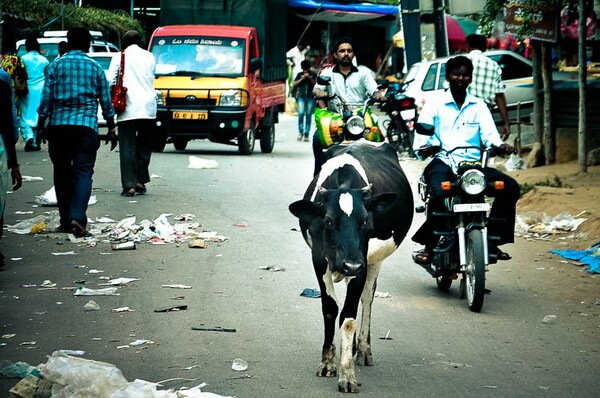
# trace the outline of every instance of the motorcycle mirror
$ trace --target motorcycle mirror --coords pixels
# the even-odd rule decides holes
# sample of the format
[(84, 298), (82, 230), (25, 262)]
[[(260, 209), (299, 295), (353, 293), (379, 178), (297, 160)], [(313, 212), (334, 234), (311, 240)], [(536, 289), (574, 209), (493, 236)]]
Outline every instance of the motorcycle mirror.
[(330, 85), (330, 80), (332, 79), (328, 76), (323, 76), (319, 75), (318, 77), (317, 75), (317, 84), (321, 85), (326, 86)]
[(434, 134), (435, 130), (433, 125), (422, 123), (417, 123), (416, 127), (416, 131), (417, 133), (422, 135), (431, 136)]
[(390, 83), (389, 80), (385, 79), (377, 81), (379, 90), (388, 88)]

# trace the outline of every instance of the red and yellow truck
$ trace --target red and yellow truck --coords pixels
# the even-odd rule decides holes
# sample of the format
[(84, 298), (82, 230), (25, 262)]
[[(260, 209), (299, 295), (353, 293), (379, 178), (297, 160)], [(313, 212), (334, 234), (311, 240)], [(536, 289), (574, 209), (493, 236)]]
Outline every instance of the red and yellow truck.
[(162, 151), (167, 142), (172, 142), (177, 150), (184, 150), (191, 139), (208, 139), (214, 142), (237, 145), (241, 154), (250, 155), (254, 150), (255, 140), (259, 139), (262, 153), (272, 153), (275, 140), (275, 125), (278, 121), (278, 113), (284, 109), (287, 71), (285, 52), (285, 0), (249, 0), (242, 2), (224, 2), (218, 9), (211, 6), (214, 2), (199, 1), (195, 2), (170, 0), (161, 2), (161, 26), (155, 30), (150, 40), (149, 49), (156, 59), (155, 84), (158, 105), (155, 136), (155, 150)]

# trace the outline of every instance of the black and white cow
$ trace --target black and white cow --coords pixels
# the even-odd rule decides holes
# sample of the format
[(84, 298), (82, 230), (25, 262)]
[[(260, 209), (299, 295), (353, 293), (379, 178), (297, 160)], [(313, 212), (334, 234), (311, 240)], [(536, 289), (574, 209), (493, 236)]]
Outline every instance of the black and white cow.
[[(292, 214), (299, 218), (301, 231), (312, 252), (312, 258), (321, 293), (325, 335), (321, 361), (316, 376), (333, 377), (337, 374), (334, 339), (336, 317), (340, 315), (339, 323), (341, 342), (338, 390), (342, 392), (358, 392), (353, 359), (354, 354), (358, 365), (373, 365), (370, 338), (371, 310), (378, 276), (383, 260), (394, 252), (409, 230), (413, 217), (413, 197), (409, 183), (399, 164), (396, 152), (387, 144), (377, 144), (361, 140), (348, 145), (339, 145), (329, 149), (327, 155), (329, 159), (323, 166), (321, 171), (310, 184), (302, 200), (293, 203), (288, 207)], [(347, 294), (340, 313), (333, 283), (343, 280), (347, 282)], [(359, 299), (362, 303), (361, 329), (356, 343), (357, 318)]]

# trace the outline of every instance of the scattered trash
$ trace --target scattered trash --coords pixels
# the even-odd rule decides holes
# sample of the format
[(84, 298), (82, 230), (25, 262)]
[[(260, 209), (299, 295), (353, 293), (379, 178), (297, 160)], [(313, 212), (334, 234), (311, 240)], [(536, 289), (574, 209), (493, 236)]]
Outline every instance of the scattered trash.
[(19, 344), (21, 346), (32, 346), (36, 345), (37, 342), (35, 341), (26, 341)]
[[(35, 203), (36, 203), (42, 206), (57, 206), (57, 199), (55, 190), (54, 186), (41, 195), (35, 197)], [(97, 199), (95, 195), (91, 195), (87, 205), (92, 205), (97, 203)]]
[(154, 344), (154, 341), (150, 340), (142, 339), (138, 339), (134, 341), (129, 343), (128, 345), (132, 347), (136, 347), (143, 346), (149, 344)]
[(189, 307), (186, 305), (178, 305), (176, 306), (172, 306), (154, 310), (154, 312), (171, 312), (183, 310), (185, 310)]
[(44, 379), (41, 379), (33, 375), (28, 375), (9, 390), (10, 397), (20, 398), (39, 397), (52, 397), (52, 389), (53, 383)]
[(12, 225), (7, 225), (7, 230), (11, 232), (24, 235), (27, 234), (43, 232), (43, 230), (51, 230), (59, 226), (59, 218), (58, 211), (53, 211), (47, 213), (43, 215), (39, 215), (35, 217), (28, 219), (19, 221)]
[(390, 337), (391, 330), (388, 330), (388, 331), (385, 336), (380, 337), (380, 339), (385, 340), (390, 340), (394, 339)]
[(35, 287), (38, 285), (34, 284), (23, 284), (19, 286), (22, 288), (28, 288)]
[(30, 374), (40, 377), (41, 375), (36, 367), (32, 366), (25, 362), (17, 362), (13, 363), (7, 360), (2, 360), (0, 363), (0, 374), (1, 374), (7, 377), (16, 377), (23, 378)]
[(557, 320), (557, 316), (555, 315), (547, 315), (543, 318), (542, 323), (548, 324), (552, 324), (556, 322)]
[(103, 270), (91, 269), (88, 272), (88, 274), (97, 274), (105, 272)]
[(233, 224), (234, 226), (244, 228), (249, 226), (249, 224), (245, 222), (241, 222), (239, 223)]
[(44, 222), (43, 220), (38, 223), (32, 225), (31, 228), (30, 233), (33, 234), (37, 234), (41, 233), (45, 231), (47, 226), (45, 220)]
[(522, 233), (555, 234), (566, 233), (576, 231), (579, 226), (584, 222), (588, 220), (584, 218), (579, 217), (587, 212), (584, 211), (574, 216), (565, 212), (559, 214), (553, 218), (544, 213), (534, 211), (518, 214), (516, 218), (517, 230)]
[(189, 163), (188, 168), (195, 169), (206, 169), (217, 168), (218, 166), (218, 162), (214, 160), (210, 160), (197, 157), (193, 156), (189, 156)]
[(99, 284), (99, 286), (105, 286), (109, 285), (112, 286), (122, 286), (134, 281), (139, 281), (140, 279), (135, 278), (131, 278), (119, 277), (121, 278), (112, 279), (110, 280), (106, 283)]
[(232, 370), (237, 371), (244, 371), (248, 369), (248, 363), (242, 359), (241, 358), (237, 358), (233, 360), (232, 366)]
[(201, 326), (192, 326), (191, 328), (192, 330), (203, 331), (207, 331), (226, 332), (236, 332), (236, 328), (225, 328), (218, 326), (204, 326), (202, 323)]
[(504, 167), (507, 171), (522, 170), (526, 169), (525, 162), (522, 158), (515, 154), (511, 154), (509, 157), (503, 164)]
[(390, 298), (393, 296), (388, 292), (382, 292), (376, 291), (374, 295), (375, 298)]
[(98, 311), (100, 310), (100, 306), (94, 301), (93, 300), (89, 300), (84, 306), (84, 310), (87, 311)]
[(190, 289), (193, 287), (191, 286), (180, 284), (163, 284), (162, 287), (165, 288), (185, 289)]
[(188, 244), (189, 247), (192, 248), (206, 248), (207, 246), (204, 240), (202, 239), (192, 239)]
[(4, 339), (9, 339), (16, 336), (16, 334), (5, 334), (0, 337)]
[(42, 181), (44, 180), (43, 177), (37, 176), (22, 176), (22, 181), (25, 182)]
[(85, 351), (81, 350), (76, 350), (62, 349), (57, 351), (58, 352), (62, 354), (76, 356), (81, 356), (85, 354)]
[(57, 256), (71, 255), (75, 255), (76, 253), (73, 251), (70, 251), (66, 252), (53, 252), (52, 255)]
[(123, 312), (132, 312), (135, 310), (131, 310), (130, 307), (118, 307), (120, 308), (116, 308), (112, 309), (112, 312), (120, 313)]
[(265, 270), (273, 272), (285, 271), (285, 268), (283, 268), (272, 266), (262, 266), (258, 268), (264, 270)]
[(74, 296), (84, 296), (107, 295), (118, 295), (120, 294), (116, 293), (118, 289), (117, 287), (113, 287), (100, 289), (92, 289), (80, 286), (78, 286), (75, 290)]
[(40, 286), (40, 287), (45, 288), (52, 288), (57, 286), (57, 283), (50, 282), (52, 281), (50, 280), (44, 280)]
[(112, 250), (134, 250), (136, 249), (135, 242), (131, 241), (126, 242), (113, 244), (111, 246)]
[(300, 295), (300, 296), (312, 298), (317, 298), (321, 297), (320, 291), (317, 289), (309, 288), (305, 288)]
[(196, 217), (192, 214), (182, 214), (174, 218), (174, 220), (179, 221), (190, 221), (194, 219)]
[(600, 273), (600, 241), (593, 244), (589, 249), (585, 250), (550, 250), (551, 253), (559, 255), (567, 259), (577, 261), (588, 266), (588, 272), (593, 273)]

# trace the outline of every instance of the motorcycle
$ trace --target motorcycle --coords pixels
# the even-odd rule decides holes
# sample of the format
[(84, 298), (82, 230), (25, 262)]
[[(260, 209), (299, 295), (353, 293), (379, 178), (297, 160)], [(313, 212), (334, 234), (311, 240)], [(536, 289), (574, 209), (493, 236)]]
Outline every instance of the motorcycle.
[[(436, 146), (434, 153), (442, 151), (449, 157), (457, 150), (477, 150), (481, 155), (481, 162), (461, 162), (458, 166), (458, 171), (453, 181), (447, 181), (442, 184), (442, 188), (447, 194), (445, 201), (445, 212), (439, 213), (434, 212), (428, 217), (443, 217), (447, 222), (445, 231), (434, 231), (439, 240), (432, 253), (432, 262), (428, 264), (419, 264), (436, 279), (437, 287), (443, 291), (448, 291), (454, 281), (461, 275), (460, 286), (460, 298), (467, 298), (469, 310), (479, 313), (483, 304), (485, 292), (485, 273), (489, 264), (497, 262), (497, 258), (488, 252), (488, 241), (497, 241), (500, 237), (488, 236), (487, 224), (490, 205), (486, 200), (485, 189), (499, 190), (504, 188), (503, 182), (488, 182), (481, 170), (486, 167), (489, 158), (504, 153), (497, 147), (483, 149), (479, 147), (464, 146), (445, 151)], [(426, 212), (428, 203), (428, 192), (423, 174), (418, 184), (418, 194), (425, 205), (415, 208), (418, 213)]]
[[(315, 120), (317, 128), (317, 133), (323, 149), (345, 141), (355, 141), (362, 138), (375, 142), (382, 142), (384, 138), (378, 126), (378, 117), (370, 111), (375, 100), (371, 98), (365, 100), (361, 106), (353, 108), (348, 104), (344, 103), (339, 96), (328, 92), (327, 96), (314, 97), (318, 100), (333, 101), (334, 110), (315, 108)], [(317, 79), (318, 84), (326, 86), (329, 90), (330, 85), (329, 78), (320, 76)]]
[(387, 100), (378, 107), (389, 117), (382, 122), (388, 142), (399, 153), (406, 152), (410, 157), (414, 157), (412, 146), (414, 139), (415, 129), (415, 125), (417, 121), (417, 108), (414, 98), (407, 96), (404, 92), (404, 88), (408, 82), (401, 85), (397, 84), (387, 90), (385, 95)]

